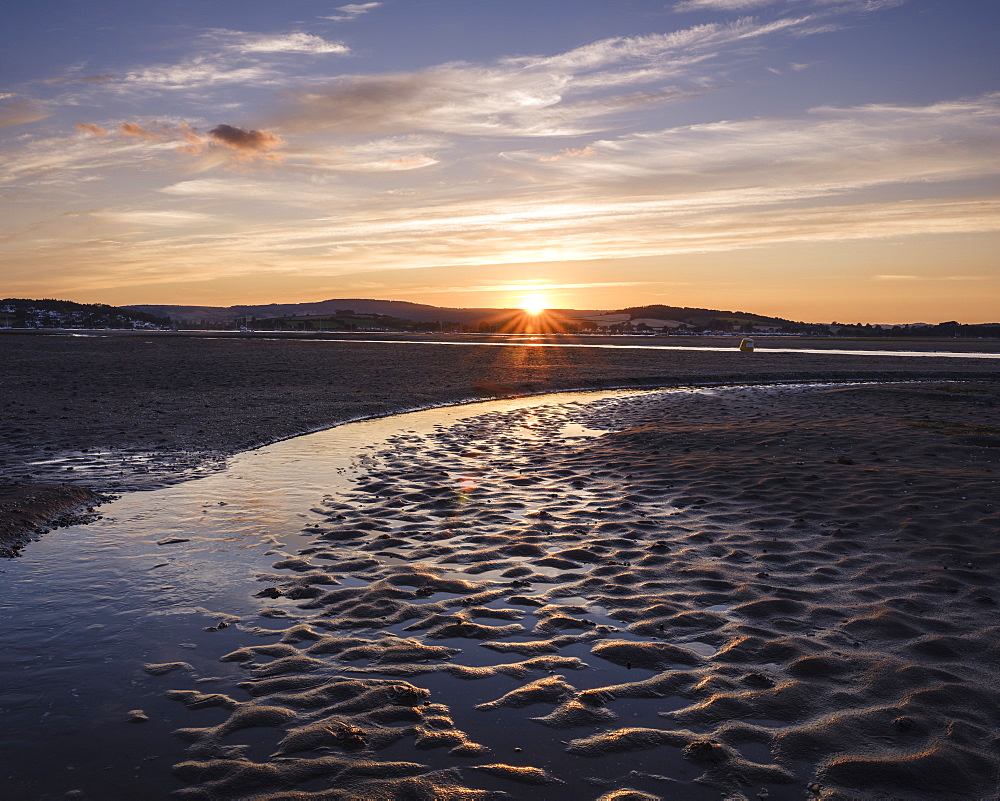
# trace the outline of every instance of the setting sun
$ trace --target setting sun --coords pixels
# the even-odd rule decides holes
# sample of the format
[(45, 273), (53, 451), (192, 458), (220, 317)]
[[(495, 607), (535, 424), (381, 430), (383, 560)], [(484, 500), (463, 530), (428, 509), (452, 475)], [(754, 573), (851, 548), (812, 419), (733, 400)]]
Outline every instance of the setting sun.
[(530, 315), (537, 315), (546, 310), (547, 302), (545, 298), (539, 295), (530, 295), (521, 299), (521, 308)]

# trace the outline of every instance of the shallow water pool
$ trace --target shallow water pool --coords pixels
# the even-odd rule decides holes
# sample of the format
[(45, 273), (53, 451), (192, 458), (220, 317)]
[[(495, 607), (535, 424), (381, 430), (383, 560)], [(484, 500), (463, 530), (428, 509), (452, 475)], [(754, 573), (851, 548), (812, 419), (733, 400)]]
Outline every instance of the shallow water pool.
[[(19, 558), (0, 563), (0, 626), (2, 630), (0, 709), (3, 797), (12, 799), (61, 798), (69, 791), (82, 790), (87, 798), (163, 798), (182, 785), (170, 776), (170, 766), (180, 758), (183, 744), (169, 733), (177, 727), (210, 725), (222, 710), (192, 712), (163, 696), (164, 680), (143, 673), (144, 663), (187, 662), (194, 670), (177, 685), (194, 681), (208, 688), (240, 678), (240, 669), (217, 658), (245, 643), (252, 628), (273, 626), (274, 621), (258, 617), (257, 573), (270, 572), (278, 546), (292, 552), (312, 541), (321, 501), (352, 488), (380, 447), (419, 448), (433, 431), (485, 415), (524, 411), (530, 424), (534, 409), (569, 404), (585, 405), (651, 393), (646, 390), (561, 393), (425, 410), (404, 415), (351, 423), (281, 442), (233, 457), (225, 470), (164, 489), (129, 493), (99, 509), (103, 518), (91, 524), (52, 531), (27, 547)], [(536, 436), (595, 437), (602, 431), (574, 424), (551, 430), (540, 424)], [(142, 724), (126, 722), (132, 709), (142, 709), (151, 720)]]

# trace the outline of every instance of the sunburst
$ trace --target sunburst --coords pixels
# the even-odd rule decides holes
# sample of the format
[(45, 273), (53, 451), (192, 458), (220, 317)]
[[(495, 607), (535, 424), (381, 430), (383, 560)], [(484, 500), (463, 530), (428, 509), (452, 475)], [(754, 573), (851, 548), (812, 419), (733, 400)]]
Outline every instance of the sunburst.
[(541, 295), (534, 294), (522, 297), (520, 308), (530, 315), (538, 315), (545, 311), (547, 307), (547, 299)]

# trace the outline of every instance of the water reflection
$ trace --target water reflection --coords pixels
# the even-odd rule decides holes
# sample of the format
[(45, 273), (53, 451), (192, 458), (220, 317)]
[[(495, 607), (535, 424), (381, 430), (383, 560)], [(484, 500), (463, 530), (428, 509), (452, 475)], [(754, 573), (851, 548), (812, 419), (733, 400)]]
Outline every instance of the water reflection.
[[(190, 725), (209, 725), (204, 712), (194, 713), (163, 696), (163, 682), (143, 674), (144, 663), (184, 662), (192, 673), (177, 681), (232, 684), (240, 678), (239, 668), (217, 659), (246, 641), (248, 632), (274, 625), (260, 614), (258, 574), (270, 572), (276, 548), (297, 549), (312, 541), (316, 532), (305, 530), (320, 521), (318, 504), (354, 487), (352, 480), (365, 471), (374, 448), (417, 449), (425, 445), (423, 434), (486, 414), (523, 411), (526, 423), (538, 427), (539, 435), (556, 436), (532, 410), (536, 407), (645, 394), (641, 391), (606, 391), (538, 396), (436, 409), (351, 424), (282, 442), (234, 457), (227, 470), (164, 489), (129, 493), (100, 509), (104, 518), (92, 524), (55, 530), (27, 548), (19, 559), (0, 563), (0, 620), (4, 647), (0, 651), (0, 747), (5, 755), (0, 773), (6, 798), (54, 798), (83, 787), (91, 798), (162, 797), (180, 786), (168, 772), (182, 748), (170, 731)], [(456, 491), (474, 492), (477, 461), (494, 458), (489, 444), (468, 453), (469, 469), (456, 476)], [(150, 721), (140, 724), (128, 723), (129, 710), (143, 709)], [(217, 628), (219, 620), (233, 621), (233, 625)]]

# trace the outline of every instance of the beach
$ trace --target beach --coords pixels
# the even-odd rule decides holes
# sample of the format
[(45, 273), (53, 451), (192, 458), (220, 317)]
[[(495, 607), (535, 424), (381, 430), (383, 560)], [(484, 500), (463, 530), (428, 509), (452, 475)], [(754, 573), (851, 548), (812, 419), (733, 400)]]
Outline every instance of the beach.
[(173, 767), (179, 797), (195, 799), (617, 799), (989, 799), (998, 796), (998, 601), (999, 361), (868, 356), (613, 351), (426, 346), (362, 343), (1, 337), (15, 381), (4, 383), (4, 481), (14, 488), (55, 483), (102, 492), (148, 489), (222, 469), (230, 453), (353, 418), (483, 397), (584, 387), (700, 385), (695, 388), (475, 415), (449, 426), (401, 434), (372, 453), (346, 493), (316, 498), (299, 543), (272, 546), (271, 567), (245, 588), (258, 607), (254, 619), (219, 612), (217, 623), (237, 630), (221, 664), (238, 666), (243, 681), (205, 681), (184, 662), (150, 663), (146, 680), (206, 721), (180, 727)]

